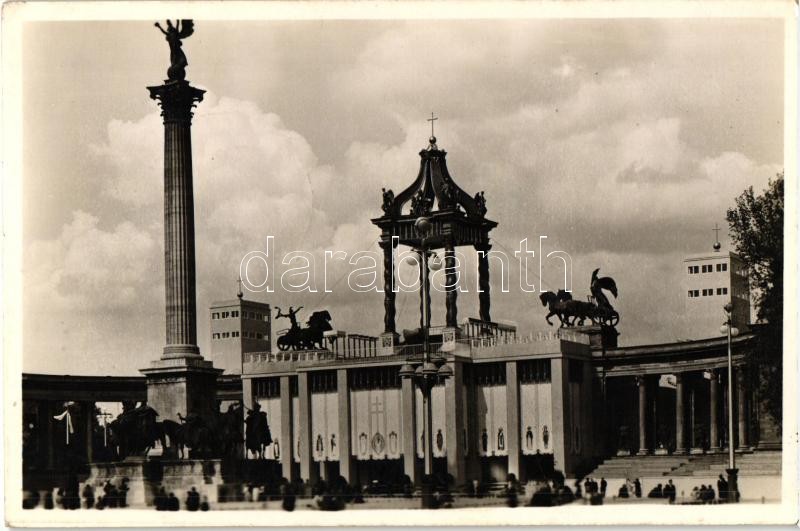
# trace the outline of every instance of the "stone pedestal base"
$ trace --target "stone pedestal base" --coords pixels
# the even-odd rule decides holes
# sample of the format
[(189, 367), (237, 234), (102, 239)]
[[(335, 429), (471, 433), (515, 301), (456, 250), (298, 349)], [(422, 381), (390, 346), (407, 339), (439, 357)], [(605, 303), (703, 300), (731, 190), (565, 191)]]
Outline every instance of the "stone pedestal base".
[(665, 456), (663, 455), (668, 455), (668, 450), (665, 448), (659, 448), (654, 451), (654, 455)]
[(622, 457), (626, 457), (631, 455), (631, 454), (630, 450), (627, 450), (621, 449), (616, 452), (616, 456)]
[(720, 453), (721, 452), (721, 448), (719, 447), (710, 447), (707, 453), (712, 454)]
[(691, 454), (689, 455), (700, 455), (704, 454), (704, 450), (701, 448), (691, 448), (689, 453)]
[(214, 368), (212, 362), (205, 360), (201, 357), (184, 357), (182, 358), (161, 359), (152, 362), (151, 367), (139, 370), (146, 376), (147, 390), (147, 404), (158, 412), (160, 421), (167, 419), (179, 422), (178, 413), (185, 416), (192, 414), (207, 416), (209, 412), (217, 410), (215, 401), (216, 379), (223, 370)]
[(167, 494), (171, 492), (180, 500), (182, 508), (185, 501), (187, 492), (194, 486), (201, 497), (205, 496), (210, 503), (216, 503), (219, 499), (219, 492), (222, 482), (220, 460), (184, 460), (178, 461), (152, 460), (145, 458), (130, 458), (120, 462), (90, 464), (90, 474), (86, 481), (80, 485), (80, 493), (87, 483), (94, 489), (95, 498), (104, 495), (103, 487), (109, 482), (118, 488), (123, 484), (123, 478), (127, 478), (126, 506), (142, 508), (154, 505), (154, 498), (162, 486)]

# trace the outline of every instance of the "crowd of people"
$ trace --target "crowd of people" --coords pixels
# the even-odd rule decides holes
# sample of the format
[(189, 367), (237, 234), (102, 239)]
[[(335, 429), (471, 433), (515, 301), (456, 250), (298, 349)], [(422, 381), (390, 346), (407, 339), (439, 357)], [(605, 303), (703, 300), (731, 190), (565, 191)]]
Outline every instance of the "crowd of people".
[[(454, 503), (452, 477), (424, 477), (421, 492), (407, 476), (392, 484), (375, 480), (368, 485), (349, 484), (344, 477), (339, 476), (329, 481), (321, 480), (313, 484), (297, 479), (292, 481), (282, 478), (257, 483), (251, 482), (239, 485), (232, 491), (220, 494), (220, 502), (255, 502), (280, 501), (284, 510), (293, 512), (300, 497), (310, 502), (310, 506), (323, 510), (342, 510), (349, 504), (365, 503), (365, 496), (391, 497), (398, 496), (409, 498), (421, 495), (429, 508), (451, 507)], [(77, 509), (82, 507), (88, 509), (123, 508), (128, 506), (128, 478), (122, 478), (117, 485), (107, 480), (101, 490), (85, 483), (79, 495), (78, 488), (49, 491), (42, 494), (28, 490), (23, 500), (23, 507), (29, 509), (42, 506), (46, 509)], [(604, 477), (599, 481), (589, 476), (575, 481), (573, 490), (566, 485), (563, 474), (557, 472), (549, 479), (534, 482), (533, 493), (528, 501), (528, 506), (556, 506), (583, 499), (594, 505), (601, 505), (607, 493), (608, 483)], [(209, 499), (192, 486), (181, 500), (176, 494), (159, 486), (152, 502), (157, 511), (209, 511)], [(471, 497), (505, 497), (508, 507), (517, 507), (525, 490), (514, 474), (510, 474), (502, 491), (489, 492), (485, 483), (474, 480), (464, 494)], [(720, 474), (715, 491), (711, 484), (694, 487), (688, 497), (681, 492), (681, 503), (714, 503), (728, 499), (728, 483)], [(664, 499), (676, 504), (677, 490), (671, 478), (665, 484), (659, 483), (645, 495), (650, 499)], [(625, 480), (615, 497), (622, 499), (643, 497), (642, 483), (639, 478)]]

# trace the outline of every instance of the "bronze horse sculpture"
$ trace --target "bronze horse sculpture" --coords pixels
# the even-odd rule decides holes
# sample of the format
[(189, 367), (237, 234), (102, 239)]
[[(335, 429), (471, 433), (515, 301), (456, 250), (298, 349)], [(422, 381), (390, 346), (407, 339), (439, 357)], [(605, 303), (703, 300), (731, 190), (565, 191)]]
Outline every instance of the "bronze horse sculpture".
[(541, 294), (540, 298), (542, 305), (548, 307), (549, 312), (546, 318), (547, 323), (552, 326), (554, 324), (549, 319), (554, 315), (558, 317), (562, 327), (569, 326), (574, 326), (577, 320), (578, 326), (583, 326), (586, 319), (594, 320), (595, 306), (589, 302), (585, 302), (572, 299), (571, 294), (563, 290), (559, 290), (557, 294), (549, 291)]

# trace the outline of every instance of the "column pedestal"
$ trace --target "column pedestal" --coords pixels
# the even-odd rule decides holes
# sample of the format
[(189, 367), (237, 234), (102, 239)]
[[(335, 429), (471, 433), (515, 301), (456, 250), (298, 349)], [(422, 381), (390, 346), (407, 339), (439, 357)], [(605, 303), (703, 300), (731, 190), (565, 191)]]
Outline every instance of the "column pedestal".
[(145, 375), (147, 386), (147, 404), (158, 412), (160, 421), (167, 419), (179, 422), (178, 412), (185, 417), (192, 414), (204, 417), (216, 410), (216, 379), (223, 369), (215, 369), (211, 361), (193, 357), (183, 358), (162, 359), (151, 362), (151, 367), (139, 371)]

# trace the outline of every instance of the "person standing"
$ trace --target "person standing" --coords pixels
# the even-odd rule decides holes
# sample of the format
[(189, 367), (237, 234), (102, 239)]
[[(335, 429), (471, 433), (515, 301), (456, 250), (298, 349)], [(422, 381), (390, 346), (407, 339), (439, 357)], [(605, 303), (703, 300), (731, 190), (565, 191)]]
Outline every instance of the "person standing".
[(607, 489), (607, 482), (604, 477), (601, 477), (600, 486), (600, 492), (602, 497), (605, 497)]
[(717, 491), (721, 500), (727, 499), (728, 495), (728, 483), (720, 473), (717, 483), (718, 488)]
[(640, 481), (637, 477), (634, 481), (634, 493), (636, 498), (641, 498), (642, 496), (642, 486)]

